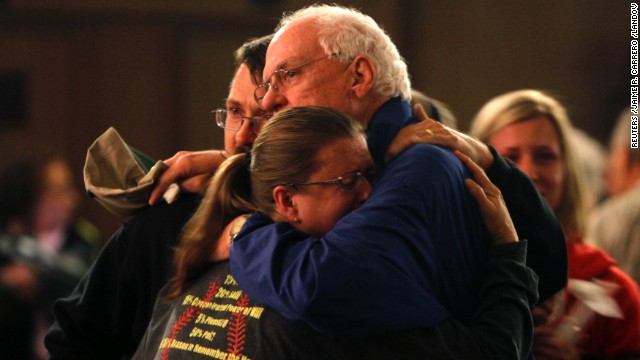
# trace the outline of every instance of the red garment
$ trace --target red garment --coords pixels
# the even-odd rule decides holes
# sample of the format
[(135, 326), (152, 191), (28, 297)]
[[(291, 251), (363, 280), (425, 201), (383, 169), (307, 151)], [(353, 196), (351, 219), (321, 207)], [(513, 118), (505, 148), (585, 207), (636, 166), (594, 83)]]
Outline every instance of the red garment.
[[(612, 282), (620, 286), (619, 290), (613, 295), (622, 311), (624, 318), (620, 319), (596, 315), (585, 331), (583, 339), (579, 344), (579, 349), (581, 353), (607, 358), (611, 358), (622, 355), (635, 354), (640, 354), (640, 292), (636, 283), (615, 265), (615, 261), (606, 254), (603, 250), (586, 244), (568, 241), (569, 279), (591, 280), (595, 278), (601, 280)], [(577, 299), (566, 292), (567, 296), (566, 302), (567, 309), (570, 309)]]

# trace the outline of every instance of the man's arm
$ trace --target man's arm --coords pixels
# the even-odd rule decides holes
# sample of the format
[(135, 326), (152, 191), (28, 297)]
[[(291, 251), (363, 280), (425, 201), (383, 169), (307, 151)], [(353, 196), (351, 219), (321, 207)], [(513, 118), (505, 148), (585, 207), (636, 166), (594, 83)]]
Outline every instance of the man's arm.
[[(402, 348), (409, 354), (423, 358), (454, 359), (524, 359), (529, 355), (532, 344), (533, 322), (529, 304), (537, 302), (537, 275), (525, 265), (526, 253), (526, 241), (517, 242), (515, 229), (500, 192), (489, 180), (483, 171), (465, 155), (456, 153), (473, 175), (473, 180), (466, 179), (468, 189), (478, 203), (484, 220), (492, 237), (493, 246), (491, 250), (491, 256), (486, 265), (486, 272), (479, 288), (479, 304), (472, 320), (467, 324), (463, 324), (450, 318), (432, 327), (418, 330), (411, 330), (385, 335), (372, 340), (381, 347)], [(374, 358), (378, 354), (382, 355), (377, 347), (366, 346), (373, 352), (369, 358)]]
[(492, 164), (486, 171), (489, 178), (501, 191), (510, 214), (520, 238), (525, 238), (529, 240), (527, 256), (527, 266), (534, 270), (539, 277), (539, 292), (540, 302), (548, 299), (566, 286), (568, 275), (567, 248), (565, 239), (560, 223), (543, 198), (539, 194), (531, 180), (514, 164), (500, 156), (492, 146), (488, 146), (494, 156), (494, 160)]
[[(476, 204), (465, 189), (463, 165), (448, 151), (438, 147), (419, 145), (410, 149), (390, 165), (365, 204), (339, 221), (335, 228), (320, 239), (310, 238), (284, 223), (272, 224), (262, 216), (252, 218), (235, 240), (231, 250), (231, 272), (242, 288), (253, 298), (272, 307), (286, 317), (306, 320), (318, 330), (335, 334), (366, 334), (435, 324), (449, 315), (437, 298), (447, 298), (451, 291), (472, 288), (480, 276), (484, 253), (488, 246)], [(449, 299), (451, 304), (466, 303), (460, 308), (471, 309), (474, 301), (472, 292), (466, 299)], [(443, 286), (450, 278), (452, 283)]]
[(182, 191), (189, 193), (199, 193), (205, 190), (216, 170), (228, 156), (224, 150), (207, 150), (203, 151), (181, 151), (177, 153), (171, 158), (164, 161), (169, 168), (160, 175), (150, 196), (149, 205), (155, 205), (159, 203), (168, 187), (172, 184), (177, 183)]
[(497, 245), (492, 248), (491, 256), (486, 265), (486, 273), (479, 287), (479, 306), (472, 320), (467, 325), (449, 318), (429, 328), (411, 329), (353, 341), (348, 343), (347, 349), (354, 358), (381, 359), (396, 358), (407, 358), (461, 360), (501, 360), (526, 359), (532, 346), (533, 330), (533, 321), (528, 305), (537, 301), (537, 277), (533, 271), (525, 265), (526, 241), (516, 243)]
[(526, 243), (522, 241), (518, 243), (493, 246), (491, 259), (487, 263), (487, 272), (479, 291), (480, 304), (473, 319), (467, 328), (472, 332), (476, 344), (483, 349), (487, 359), (494, 358), (502, 358), (507, 359), (517, 354), (520, 359), (526, 359), (532, 346), (534, 325), (530, 309), (531, 304), (537, 303), (538, 297), (537, 287), (539, 278), (526, 264)]
[(527, 175), (522, 172), (516, 165), (504, 159), (491, 147), (465, 134), (449, 128), (427, 117), (421, 106), (417, 105), (414, 109), (416, 115), (422, 121), (407, 126), (400, 131), (388, 149), (387, 159), (391, 159), (411, 144), (420, 143), (436, 144), (457, 150), (468, 156), (485, 170), (490, 179), (501, 191), (520, 238), (529, 239), (527, 264), (539, 275), (539, 294), (541, 302), (546, 300), (566, 286), (568, 269), (566, 243), (560, 223), (539, 193)]
[(186, 195), (171, 205), (164, 204), (146, 209), (120, 228), (107, 243), (94, 263), (71, 294), (55, 303), (54, 310), (55, 321), (44, 340), (52, 359), (116, 359), (133, 354), (148, 324), (158, 291), (166, 283), (170, 270), (172, 249), (184, 224), (196, 208), (199, 199), (194, 195)]

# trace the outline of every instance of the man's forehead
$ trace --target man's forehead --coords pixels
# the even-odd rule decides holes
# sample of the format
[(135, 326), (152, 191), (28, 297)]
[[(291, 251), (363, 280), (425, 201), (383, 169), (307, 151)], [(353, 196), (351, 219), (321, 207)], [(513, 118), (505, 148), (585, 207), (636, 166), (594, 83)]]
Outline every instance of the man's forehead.
[(228, 106), (243, 108), (244, 111), (254, 113), (261, 110), (253, 97), (253, 90), (256, 86), (246, 64), (241, 64), (233, 79), (230, 87), (228, 96), (225, 100), (225, 105)]
[(312, 29), (304, 24), (297, 24), (281, 29), (274, 37), (268, 47), (266, 55), (265, 72), (271, 72), (277, 69), (285, 67), (288, 65), (296, 65), (300, 61), (305, 61), (312, 55), (321, 52), (322, 50)]

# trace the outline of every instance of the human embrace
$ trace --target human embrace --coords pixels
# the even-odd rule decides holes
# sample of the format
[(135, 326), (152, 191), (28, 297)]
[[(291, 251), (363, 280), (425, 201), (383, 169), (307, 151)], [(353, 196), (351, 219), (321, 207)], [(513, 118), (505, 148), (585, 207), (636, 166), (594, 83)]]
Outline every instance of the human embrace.
[[(225, 153), (178, 154), (151, 197), (155, 203), (168, 184), (207, 172), (193, 164), (204, 158), (226, 160), (215, 175), (200, 206), (183, 231), (176, 252), (174, 277), (164, 289), (136, 355), (137, 359), (160, 355), (171, 358), (223, 353), (254, 358), (414, 358), (478, 359), (487, 358), (528, 358), (533, 328), (529, 307), (539, 294), (544, 300), (566, 284), (566, 247), (560, 226), (528, 178), (489, 147), (413, 112), (409, 103), (411, 88), (406, 64), (387, 34), (369, 17), (353, 9), (315, 4), (283, 18), (267, 48), (262, 79), (255, 82), (245, 64), (240, 65), (230, 91), (226, 117), (217, 123), (225, 128), (225, 139), (253, 146), (250, 155)], [(68, 299), (59, 308), (74, 309)], [(445, 146), (470, 156), (457, 155)]]

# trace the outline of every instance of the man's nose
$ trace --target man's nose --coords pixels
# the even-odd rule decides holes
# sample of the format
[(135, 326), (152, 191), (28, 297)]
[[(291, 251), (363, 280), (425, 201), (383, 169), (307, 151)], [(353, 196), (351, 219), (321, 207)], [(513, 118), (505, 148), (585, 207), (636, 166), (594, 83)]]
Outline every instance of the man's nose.
[(246, 147), (251, 147), (255, 141), (256, 135), (252, 129), (250, 120), (246, 119), (242, 123), (240, 127), (237, 131), (235, 136), (236, 146), (241, 147), (239, 146)]
[(268, 112), (272, 112), (274, 113), (286, 107), (287, 101), (286, 97), (274, 90), (273, 86), (270, 86), (262, 100), (261, 106), (264, 111)]

